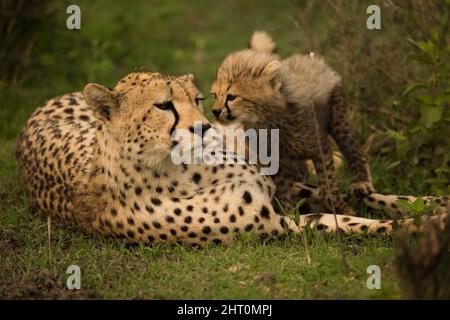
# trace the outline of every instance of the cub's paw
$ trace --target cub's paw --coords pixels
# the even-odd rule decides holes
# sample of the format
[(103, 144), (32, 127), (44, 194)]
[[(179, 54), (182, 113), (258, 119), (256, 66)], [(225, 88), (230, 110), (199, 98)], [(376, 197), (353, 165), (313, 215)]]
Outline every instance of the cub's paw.
[(362, 199), (368, 196), (372, 193), (376, 191), (375, 190), (373, 186), (370, 182), (355, 182), (357, 183), (352, 183), (351, 188), (351, 193), (354, 197)]

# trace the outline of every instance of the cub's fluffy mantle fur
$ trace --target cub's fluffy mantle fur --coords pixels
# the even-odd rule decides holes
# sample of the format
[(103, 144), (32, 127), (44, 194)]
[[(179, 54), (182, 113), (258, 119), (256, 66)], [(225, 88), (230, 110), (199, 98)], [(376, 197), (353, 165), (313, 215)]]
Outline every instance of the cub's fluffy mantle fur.
[(274, 178), (277, 185), (277, 195), (284, 206), (291, 207), (298, 201), (298, 195), (288, 193), (294, 180), (304, 179), (305, 160), (311, 159), (315, 167), (324, 205), (329, 210), (350, 213), (340, 195), (334, 173), (330, 137), (334, 139), (347, 160), (353, 179), (352, 189), (353, 193), (362, 197), (374, 192), (367, 160), (361, 150), (359, 143), (349, 123), (347, 115), (347, 107), (340, 77), (322, 58), (314, 54), (304, 55), (295, 54), (282, 61), (273, 53), (276, 44), (266, 33), (256, 32), (250, 42), (250, 49), (231, 53), (224, 61), (218, 70), (216, 78), (212, 86), (212, 92), (215, 97), (215, 103), (212, 110), (218, 121), (223, 124), (241, 124), (245, 129), (252, 128), (280, 129), (280, 171)]

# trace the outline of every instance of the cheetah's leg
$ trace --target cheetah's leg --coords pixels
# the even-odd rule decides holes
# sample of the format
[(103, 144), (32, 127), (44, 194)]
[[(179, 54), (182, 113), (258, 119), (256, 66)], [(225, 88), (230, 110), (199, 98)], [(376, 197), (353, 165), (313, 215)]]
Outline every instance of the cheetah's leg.
[(342, 87), (338, 86), (333, 90), (330, 101), (332, 111), (331, 124), (330, 128), (332, 136), (336, 142), (348, 163), (352, 178), (352, 193), (356, 196), (362, 198), (367, 196), (374, 191), (368, 162), (355, 135), (355, 134), (350, 125), (347, 114), (347, 107), (344, 93)]
[(335, 175), (335, 170), (332, 153), (329, 144), (322, 138), (321, 147), (322, 151), (320, 156), (313, 161), (317, 175), (317, 178), (320, 189), (320, 196), (326, 211), (333, 212), (333, 208), (336, 213), (355, 215), (353, 209), (347, 206), (339, 190)]

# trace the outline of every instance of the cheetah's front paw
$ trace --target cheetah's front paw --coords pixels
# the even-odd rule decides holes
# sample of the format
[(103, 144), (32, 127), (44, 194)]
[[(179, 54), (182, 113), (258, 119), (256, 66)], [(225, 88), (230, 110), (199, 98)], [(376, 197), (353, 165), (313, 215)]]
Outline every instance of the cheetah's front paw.
[(365, 182), (360, 182), (352, 183), (351, 188), (351, 192), (353, 196), (361, 199), (366, 197), (370, 195), (371, 193), (375, 192), (375, 190), (371, 182), (363, 181)]

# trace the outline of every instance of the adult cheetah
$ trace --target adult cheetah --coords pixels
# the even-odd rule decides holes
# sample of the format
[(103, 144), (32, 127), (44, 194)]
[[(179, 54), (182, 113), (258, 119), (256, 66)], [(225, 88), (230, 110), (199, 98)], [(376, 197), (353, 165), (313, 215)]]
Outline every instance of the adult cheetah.
[[(176, 130), (184, 129), (192, 133), (192, 140), (199, 138), (193, 125), (195, 121), (201, 124), (203, 134), (211, 126), (200, 110), (201, 96), (193, 82), (193, 75), (168, 76), (157, 73), (140, 72), (131, 74), (120, 80), (113, 90), (98, 84), (87, 84), (82, 93), (67, 94), (50, 100), (36, 110), (28, 120), (18, 141), (17, 154), (21, 175), (30, 197), (40, 211), (44, 211), (85, 232), (123, 238), (132, 243), (176, 242), (189, 245), (211, 242), (231, 242), (239, 233), (254, 233), (262, 236), (279, 237), (290, 231), (298, 234), (307, 224), (330, 231), (336, 229), (333, 214), (317, 214), (303, 215), (298, 222), (275, 212), (271, 204), (275, 188), (270, 178), (259, 174), (256, 167), (248, 164), (219, 164), (177, 165), (172, 161), (171, 152), (176, 144), (171, 137)], [(339, 228), (346, 232), (391, 232), (392, 222), (342, 216), (337, 216)], [(405, 224), (415, 228), (408, 219)]]

